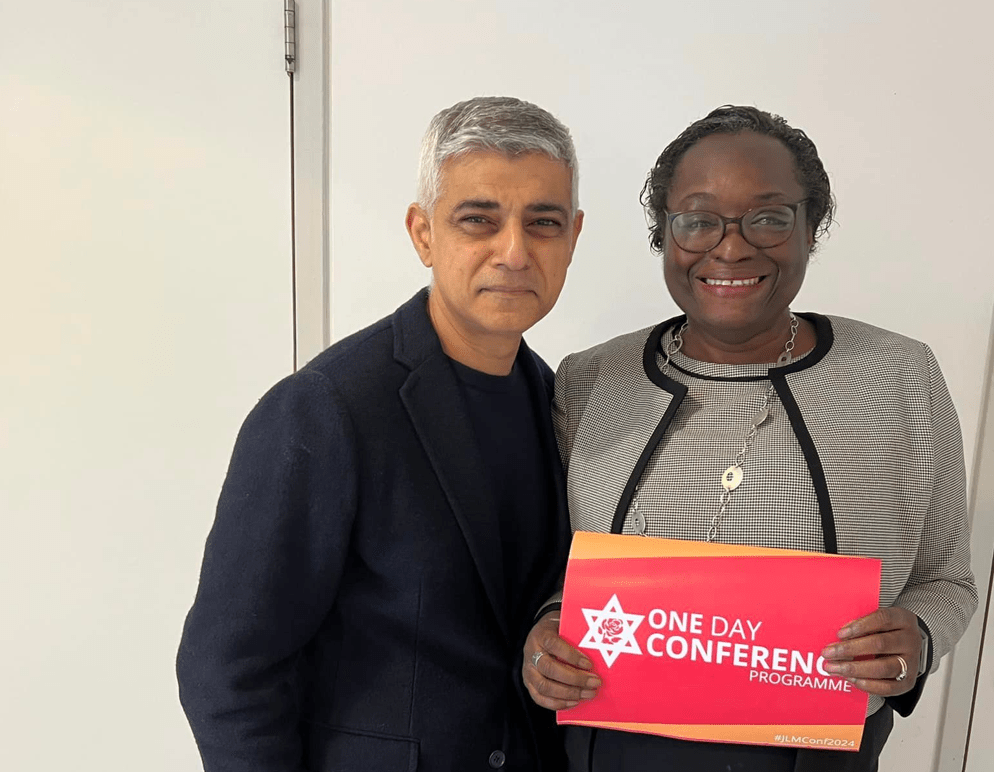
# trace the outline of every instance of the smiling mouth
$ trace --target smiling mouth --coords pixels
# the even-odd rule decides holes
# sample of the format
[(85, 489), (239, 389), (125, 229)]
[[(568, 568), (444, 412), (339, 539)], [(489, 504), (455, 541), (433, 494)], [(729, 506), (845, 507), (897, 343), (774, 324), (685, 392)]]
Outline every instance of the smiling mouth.
[(766, 277), (754, 277), (743, 279), (727, 279), (705, 278), (700, 280), (710, 286), (729, 286), (733, 287), (746, 286), (753, 286), (758, 284)]

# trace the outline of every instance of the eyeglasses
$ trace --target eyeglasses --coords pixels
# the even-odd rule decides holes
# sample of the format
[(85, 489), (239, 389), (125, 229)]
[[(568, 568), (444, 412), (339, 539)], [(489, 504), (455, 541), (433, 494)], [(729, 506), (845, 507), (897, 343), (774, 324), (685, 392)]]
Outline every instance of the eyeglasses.
[(717, 247), (723, 241), (728, 224), (738, 224), (742, 237), (749, 244), (759, 249), (771, 248), (785, 243), (792, 235), (796, 222), (796, 210), (809, 199), (803, 199), (795, 203), (771, 205), (752, 209), (737, 218), (727, 218), (712, 212), (698, 211), (667, 213), (667, 220), (672, 238), (680, 248), (688, 252), (699, 253), (707, 252)]

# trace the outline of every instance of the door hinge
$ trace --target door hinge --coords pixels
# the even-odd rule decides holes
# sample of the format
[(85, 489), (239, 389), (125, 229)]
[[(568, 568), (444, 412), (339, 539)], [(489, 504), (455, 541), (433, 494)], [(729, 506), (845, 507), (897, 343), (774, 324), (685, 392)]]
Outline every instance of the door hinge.
[(294, 0), (285, 0), (284, 11), (285, 64), (287, 74), (295, 73), (296, 53), (296, 19), (295, 4)]

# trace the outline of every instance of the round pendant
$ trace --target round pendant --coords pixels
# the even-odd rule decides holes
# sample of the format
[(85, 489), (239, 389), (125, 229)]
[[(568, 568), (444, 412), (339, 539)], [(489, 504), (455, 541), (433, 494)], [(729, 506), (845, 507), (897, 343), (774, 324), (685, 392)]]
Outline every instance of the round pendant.
[(738, 487), (742, 481), (743, 477), (743, 472), (741, 467), (732, 464), (722, 475), (721, 483), (725, 490), (732, 491)]
[(633, 527), (637, 535), (645, 535), (646, 529), (646, 522), (644, 516), (635, 509), (632, 516)]

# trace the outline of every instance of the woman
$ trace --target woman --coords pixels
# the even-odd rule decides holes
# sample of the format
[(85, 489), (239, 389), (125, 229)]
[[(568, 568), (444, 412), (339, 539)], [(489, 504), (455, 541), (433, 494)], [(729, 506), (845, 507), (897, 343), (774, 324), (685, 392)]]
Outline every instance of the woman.
[[(784, 120), (754, 108), (726, 106), (690, 126), (661, 154), (643, 190), (653, 249), (662, 254), (666, 286), (685, 315), (566, 357), (557, 372), (554, 417), (568, 484), (573, 529), (875, 556), (883, 560), (879, 611), (846, 625), (824, 651), (828, 669), (871, 695), (860, 753), (688, 742), (647, 735), (567, 726), (570, 771), (653, 770), (872, 770), (893, 724), (892, 711), (908, 716), (919, 699), (928, 671), (960, 638), (978, 602), (970, 566), (962, 440), (955, 412), (935, 359), (926, 345), (857, 321), (790, 310), (816, 243), (832, 221), (833, 202), (827, 175), (811, 140)], [(523, 677), (534, 700), (548, 709), (566, 709), (595, 696), (600, 682), (589, 659), (558, 636), (558, 606), (544, 608), (525, 645)]]

